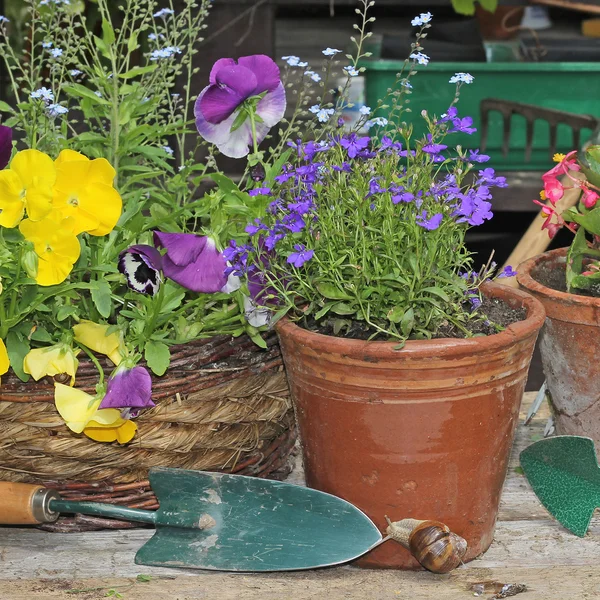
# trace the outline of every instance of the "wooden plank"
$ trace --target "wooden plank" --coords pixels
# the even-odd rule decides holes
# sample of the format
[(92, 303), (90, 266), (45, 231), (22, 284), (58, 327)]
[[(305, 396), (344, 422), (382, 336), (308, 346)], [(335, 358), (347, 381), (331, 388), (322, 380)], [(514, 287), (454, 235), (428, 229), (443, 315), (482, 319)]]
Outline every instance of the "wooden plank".
[[(174, 598), (255, 598), (268, 599), (293, 598), (378, 598), (465, 598), (468, 586), (477, 581), (493, 579), (503, 582), (524, 582), (534, 592), (523, 598), (595, 597), (600, 591), (600, 573), (596, 570), (600, 559), (600, 519), (595, 517), (584, 540), (572, 535), (551, 518), (534, 495), (524, 477), (517, 470), (519, 452), (541, 436), (549, 413), (544, 405), (529, 427), (519, 426), (501, 502), (500, 512), (494, 542), (486, 554), (446, 576), (436, 576), (425, 572), (409, 573), (368, 571), (347, 567), (302, 573), (247, 576), (136, 566), (133, 562), (134, 553), (152, 534), (152, 530), (112, 531), (78, 534), (52, 534), (32, 529), (0, 528), (0, 599), (39, 598), (74, 598), (67, 591), (96, 586), (105, 587), (85, 597), (104, 597), (110, 585), (126, 585), (126, 600)], [(521, 423), (535, 394), (526, 393), (520, 415)], [(140, 572), (155, 578), (148, 584), (131, 583)], [(300, 467), (290, 481), (303, 483), (303, 475)]]

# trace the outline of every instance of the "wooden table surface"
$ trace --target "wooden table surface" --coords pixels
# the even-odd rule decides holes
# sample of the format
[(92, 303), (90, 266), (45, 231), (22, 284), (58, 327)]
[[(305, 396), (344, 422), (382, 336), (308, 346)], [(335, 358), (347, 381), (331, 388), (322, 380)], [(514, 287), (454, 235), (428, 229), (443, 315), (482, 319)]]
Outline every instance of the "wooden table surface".
[[(426, 572), (368, 571), (347, 566), (293, 574), (241, 575), (144, 567), (133, 564), (134, 553), (153, 532), (149, 530), (110, 531), (79, 534), (56, 534), (21, 528), (0, 528), (0, 596), (1, 600), (120, 598), (127, 600), (258, 599), (378, 599), (457, 599), (474, 597), (470, 584), (485, 580), (527, 584), (528, 591), (518, 595), (519, 600), (600, 598), (600, 520), (595, 517), (586, 538), (581, 539), (568, 532), (552, 519), (535, 497), (523, 475), (516, 471), (519, 451), (542, 436), (548, 413), (546, 406), (528, 427), (522, 425), (526, 409), (536, 394), (528, 393), (525, 397), (515, 445), (502, 497), (499, 519), (493, 544), (485, 555), (445, 576), (434, 575)], [(291, 479), (297, 483), (301, 472)]]

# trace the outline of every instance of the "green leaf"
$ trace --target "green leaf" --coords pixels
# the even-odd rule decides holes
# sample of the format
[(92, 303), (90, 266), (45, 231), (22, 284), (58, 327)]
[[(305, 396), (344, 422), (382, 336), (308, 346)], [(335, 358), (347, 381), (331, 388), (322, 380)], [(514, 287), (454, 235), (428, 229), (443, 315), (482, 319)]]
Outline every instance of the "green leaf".
[(104, 19), (103, 18), (102, 23), (103, 41), (107, 46), (111, 46), (116, 40), (114, 30), (110, 22)]
[(400, 328), (404, 336), (408, 337), (413, 329), (414, 323), (414, 312), (411, 306), (404, 314), (400, 322)]
[(242, 192), (239, 188), (230, 178), (226, 176), (221, 173), (212, 173), (208, 176), (217, 184), (220, 190), (228, 194), (232, 194), (236, 192)]
[(495, 12), (498, 4), (498, 0), (479, 0), (480, 3), (482, 7), (483, 8), (489, 12)]
[(314, 318), (318, 321), (330, 311), (333, 305), (333, 303), (329, 303), (325, 305), (325, 306), (315, 313)]
[(90, 282), (91, 296), (94, 303), (100, 315), (107, 319), (110, 316), (112, 307), (111, 294), (111, 286), (104, 280), (97, 280), (99, 281)]
[(583, 260), (587, 247), (585, 235), (585, 229), (581, 227), (578, 230), (567, 253), (566, 262), (566, 277), (567, 289), (570, 290), (573, 286), (575, 277), (581, 275), (583, 264)]
[(269, 188), (274, 181), (275, 176), (279, 175), (281, 173), (283, 166), (288, 160), (293, 150), (289, 149), (284, 152), (278, 158), (269, 169), (266, 175), (265, 182)]
[(335, 313), (335, 314), (344, 316), (345, 315), (350, 315), (356, 313), (356, 309), (355, 305), (350, 304), (342, 302), (338, 302), (331, 306), (331, 312)]
[(76, 307), (72, 305), (66, 305), (60, 307), (57, 312), (56, 319), (61, 322), (65, 320), (70, 316), (78, 312)]
[(566, 220), (571, 220), (579, 224), (588, 232), (595, 235), (600, 235), (600, 206), (584, 214), (576, 212), (572, 209), (563, 213), (563, 217)]
[(388, 320), (394, 323), (400, 323), (405, 313), (404, 307), (397, 305), (388, 312), (387, 315)]
[(119, 76), (120, 78), (125, 79), (130, 79), (153, 72), (155, 70), (159, 67), (157, 63), (146, 66), (142, 67), (135, 67), (124, 73)]
[(148, 366), (156, 376), (163, 376), (170, 364), (170, 351), (167, 345), (161, 342), (150, 340), (145, 345), (144, 357)]
[(267, 345), (265, 341), (260, 334), (257, 329), (251, 326), (246, 326), (246, 332), (251, 339), (255, 344), (261, 348), (267, 349)]
[(451, 301), (450, 300), (449, 296), (441, 289), (437, 287), (428, 287), (422, 289), (421, 292), (426, 292), (426, 293), (435, 295), (447, 302)]
[(30, 346), (28, 340), (16, 332), (11, 330), (6, 337), (6, 346), (11, 368), (21, 381), (26, 382), (29, 380), (30, 376), (23, 371), (23, 360), (30, 350)]
[(105, 99), (98, 96), (91, 90), (80, 84), (75, 83), (73, 84), (64, 85), (63, 89), (68, 93), (75, 96), (85, 98), (91, 101), (96, 104), (108, 105), (111, 103)]
[(337, 300), (348, 300), (353, 299), (348, 294), (341, 290), (333, 284), (329, 283), (318, 283), (316, 287), (319, 293), (324, 297), (328, 299)]
[(38, 326), (31, 335), (30, 338), (35, 341), (51, 343), (53, 340), (51, 336), (45, 328), (41, 326)]
[(0, 111), (4, 112), (15, 113), (14, 108), (13, 108), (7, 103), (3, 101), (0, 101)]

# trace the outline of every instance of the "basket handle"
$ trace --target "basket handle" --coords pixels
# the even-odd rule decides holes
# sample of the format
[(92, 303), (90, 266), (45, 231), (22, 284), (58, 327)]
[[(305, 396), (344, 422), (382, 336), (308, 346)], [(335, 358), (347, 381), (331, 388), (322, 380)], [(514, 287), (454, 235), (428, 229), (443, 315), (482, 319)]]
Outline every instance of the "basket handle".
[(61, 498), (58, 492), (39, 485), (9, 482), (0, 482), (0, 524), (9, 525), (32, 525), (56, 521), (59, 515), (58, 513), (49, 509), (50, 500)]

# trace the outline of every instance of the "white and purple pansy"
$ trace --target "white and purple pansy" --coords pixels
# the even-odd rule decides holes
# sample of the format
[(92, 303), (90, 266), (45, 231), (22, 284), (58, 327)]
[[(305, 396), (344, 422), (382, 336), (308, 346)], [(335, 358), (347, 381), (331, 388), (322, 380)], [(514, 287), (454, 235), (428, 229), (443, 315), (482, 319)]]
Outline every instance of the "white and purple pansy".
[(239, 58), (237, 62), (233, 59), (220, 59), (214, 65), (209, 76), (209, 85), (203, 89), (195, 103), (196, 125), (199, 133), (205, 140), (216, 145), (223, 154), (232, 158), (241, 158), (247, 155), (253, 145), (252, 116), (254, 120), (257, 145), (264, 139), (270, 129), (283, 118), (286, 106), (285, 90), (281, 82), (279, 67), (271, 58), (265, 55), (253, 55)]
[(161, 282), (162, 258), (157, 249), (149, 245), (135, 245), (122, 252), (119, 257), (118, 266), (119, 271), (126, 277), (128, 286), (135, 291), (144, 294), (154, 295), (158, 292)]
[(152, 382), (150, 374), (144, 366), (128, 366), (125, 360), (116, 370), (108, 381), (106, 393), (100, 405), (100, 409), (110, 408), (123, 409), (140, 409), (156, 406), (152, 400)]

